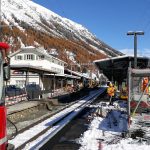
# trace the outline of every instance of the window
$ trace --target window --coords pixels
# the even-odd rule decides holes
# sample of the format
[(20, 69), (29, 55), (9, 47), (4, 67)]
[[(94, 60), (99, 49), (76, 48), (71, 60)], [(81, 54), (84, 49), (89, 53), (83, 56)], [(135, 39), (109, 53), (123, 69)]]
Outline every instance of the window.
[(49, 61), (52, 62), (52, 58), (49, 58)]
[(22, 60), (23, 59), (22, 55), (16, 55), (15, 58), (15, 60)]
[(54, 59), (52, 57), (52, 61), (54, 64)]
[(25, 55), (25, 60), (35, 60), (35, 56), (32, 54), (29, 54)]
[(25, 84), (25, 80), (16, 80), (16, 85), (21, 88), (23, 88)]
[(59, 61), (55, 60), (55, 64), (58, 64), (58, 62)]
[(40, 55), (38, 56), (39, 60), (44, 60), (45, 56), (44, 58), (44, 55)]
[(58, 61), (58, 65), (61, 65), (60, 61)]

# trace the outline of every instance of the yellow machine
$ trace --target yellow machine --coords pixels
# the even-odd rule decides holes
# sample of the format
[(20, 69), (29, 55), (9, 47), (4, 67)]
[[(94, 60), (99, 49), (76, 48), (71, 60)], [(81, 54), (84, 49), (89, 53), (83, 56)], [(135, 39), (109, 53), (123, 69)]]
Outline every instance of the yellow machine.
[(128, 98), (127, 92), (121, 92), (120, 95), (120, 99), (125, 100), (129, 99)]
[(121, 88), (120, 92), (121, 90), (120, 95), (120, 99), (125, 100), (129, 99), (128, 98), (128, 93), (127, 86), (125, 82), (123, 82)]

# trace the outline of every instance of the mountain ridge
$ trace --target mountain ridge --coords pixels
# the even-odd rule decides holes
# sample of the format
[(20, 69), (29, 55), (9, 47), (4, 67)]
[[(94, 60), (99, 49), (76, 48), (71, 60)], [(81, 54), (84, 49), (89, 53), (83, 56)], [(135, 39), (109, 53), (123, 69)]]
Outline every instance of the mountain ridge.
[(2, 23), (3, 27), (2, 31), (3, 35), (3, 41), (9, 42), (12, 46), (12, 52), (23, 46), (30, 46), (30, 45), (38, 47), (39, 46), (43, 46), (46, 50), (50, 52), (52, 48), (57, 50), (59, 58), (67, 62), (73, 61), (69, 59), (69, 55), (72, 54), (76, 57), (74, 62), (78, 63), (81, 62), (90, 62), (96, 59), (98, 59), (122, 55), (122, 53), (114, 49), (102, 41), (98, 39), (84, 27), (80, 24), (74, 22), (66, 18), (62, 17), (38, 4), (37, 4), (30, 0), (2, 0)]

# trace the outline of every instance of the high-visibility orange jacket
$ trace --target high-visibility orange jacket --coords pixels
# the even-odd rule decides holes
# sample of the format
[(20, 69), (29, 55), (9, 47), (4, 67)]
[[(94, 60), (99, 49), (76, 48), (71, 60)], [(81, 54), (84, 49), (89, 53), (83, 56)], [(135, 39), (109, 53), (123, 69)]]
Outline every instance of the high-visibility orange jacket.
[[(146, 77), (143, 79), (142, 88), (143, 93), (145, 91), (146, 94), (148, 94), (148, 86), (147, 88), (148, 82), (149, 82), (147, 77)], [(145, 90), (146, 88), (146, 92)]]

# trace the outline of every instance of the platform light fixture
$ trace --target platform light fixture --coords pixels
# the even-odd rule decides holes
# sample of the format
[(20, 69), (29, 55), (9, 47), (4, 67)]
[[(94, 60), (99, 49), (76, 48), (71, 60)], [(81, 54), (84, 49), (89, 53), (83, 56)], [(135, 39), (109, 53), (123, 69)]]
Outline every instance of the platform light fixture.
[(144, 32), (142, 31), (134, 31), (136, 32), (132, 31), (128, 31), (127, 34), (128, 35), (134, 35), (134, 68), (137, 68), (137, 35), (144, 35)]

